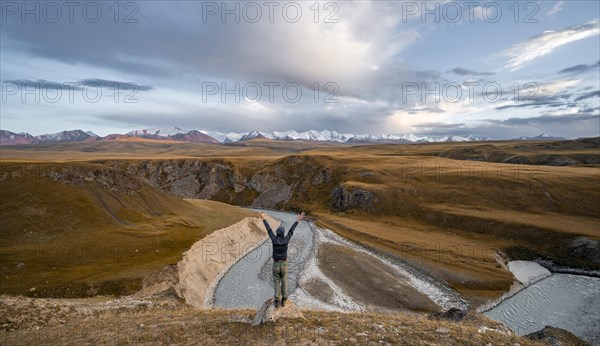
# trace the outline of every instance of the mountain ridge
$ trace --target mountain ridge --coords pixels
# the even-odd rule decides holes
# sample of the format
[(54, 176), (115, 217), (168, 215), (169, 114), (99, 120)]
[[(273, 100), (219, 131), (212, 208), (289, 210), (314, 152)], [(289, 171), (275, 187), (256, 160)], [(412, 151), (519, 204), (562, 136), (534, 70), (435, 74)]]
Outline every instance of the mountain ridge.
[[(405, 134), (390, 134), (380, 135), (341, 133), (330, 130), (311, 130), (300, 132), (294, 130), (267, 132), (255, 130), (246, 133), (209, 131), (192, 129), (185, 129), (174, 127), (147, 129), (136, 129), (123, 134), (115, 133), (100, 137), (91, 131), (84, 131), (79, 129), (35, 136), (24, 132), (18, 133), (0, 129), (0, 145), (20, 145), (46, 143), (120, 140), (131, 138), (141, 138), (151, 140), (173, 140), (177, 141), (213, 144), (226, 144), (255, 139), (266, 139), (284, 141), (302, 141), (325, 142), (356, 144), (401, 144), (424, 143), (459, 142), (468, 142), (494, 140), (491, 138), (477, 137), (470, 134), (466, 136), (447, 135), (441, 136), (418, 136), (411, 133)], [(534, 137), (518, 137), (511, 140), (566, 140), (566, 138), (548, 135), (543, 133)]]

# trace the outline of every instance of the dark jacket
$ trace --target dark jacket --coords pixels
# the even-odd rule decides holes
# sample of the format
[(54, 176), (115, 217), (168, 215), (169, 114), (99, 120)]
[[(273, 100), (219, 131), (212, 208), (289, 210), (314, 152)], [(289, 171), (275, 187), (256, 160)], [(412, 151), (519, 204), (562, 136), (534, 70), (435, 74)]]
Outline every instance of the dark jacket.
[(270, 226), (266, 220), (262, 220), (267, 230), (273, 245), (273, 259), (278, 261), (283, 260), (287, 260), (287, 254), (288, 244), (298, 223), (296, 220), (289, 230), (287, 235), (284, 235), (285, 230), (283, 226), (279, 226), (276, 231), (276, 236), (273, 232)]

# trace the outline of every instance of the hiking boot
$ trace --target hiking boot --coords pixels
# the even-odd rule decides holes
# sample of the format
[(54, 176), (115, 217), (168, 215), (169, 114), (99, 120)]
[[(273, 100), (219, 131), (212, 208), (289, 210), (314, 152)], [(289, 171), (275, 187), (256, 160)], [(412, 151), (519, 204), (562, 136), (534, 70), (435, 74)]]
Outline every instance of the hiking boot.
[(280, 307), (280, 303), (279, 300), (275, 299), (277, 300), (274, 300), (274, 305), (276, 309)]
[(283, 298), (281, 302), (281, 307), (285, 307), (285, 304), (287, 300), (287, 298)]

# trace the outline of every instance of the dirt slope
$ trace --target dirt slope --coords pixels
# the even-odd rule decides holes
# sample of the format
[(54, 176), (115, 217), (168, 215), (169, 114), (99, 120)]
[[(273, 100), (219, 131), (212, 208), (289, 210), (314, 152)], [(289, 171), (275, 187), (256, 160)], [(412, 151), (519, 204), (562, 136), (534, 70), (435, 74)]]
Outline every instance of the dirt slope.
[[(157, 275), (152, 275), (144, 280), (144, 286), (135, 296), (149, 296), (166, 293), (171, 290), (188, 304), (195, 307), (210, 307), (212, 303), (212, 295), (217, 284), (222, 276), (233, 264), (262, 243), (268, 237), (260, 218), (256, 217), (248, 217), (232, 225), (215, 231), (193, 244), (190, 249), (184, 252), (182, 260), (175, 265), (165, 268)], [(267, 220), (275, 227), (279, 226), (279, 222), (271, 218)]]
[(39, 175), (20, 175), (18, 171), (10, 171), (10, 165), (3, 164), (4, 175), (0, 175), (0, 214), (2, 221), (0, 228), (0, 292), (33, 296), (78, 297), (100, 294), (122, 294), (133, 293), (141, 288), (142, 278), (152, 272), (180, 260), (183, 252), (195, 242), (213, 231), (230, 225), (252, 214), (241, 209), (212, 201), (186, 201), (151, 186), (124, 172), (91, 164), (81, 164), (74, 169), (61, 165), (44, 166)]

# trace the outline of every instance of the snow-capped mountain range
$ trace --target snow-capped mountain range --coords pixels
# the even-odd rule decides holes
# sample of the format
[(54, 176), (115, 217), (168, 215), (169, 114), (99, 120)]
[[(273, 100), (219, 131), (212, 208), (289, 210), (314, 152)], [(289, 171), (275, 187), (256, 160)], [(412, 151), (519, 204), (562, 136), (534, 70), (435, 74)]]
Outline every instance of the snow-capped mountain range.
[[(183, 129), (176, 127), (133, 130), (125, 134), (112, 134), (102, 137), (98, 136), (90, 131), (85, 132), (81, 130), (63, 131), (57, 133), (34, 136), (27, 133), (16, 133), (5, 130), (0, 130), (0, 145), (9, 145), (64, 142), (71, 142), (132, 139), (137, 138), (152, 140), (170, 140), (188, 142), (219, 144), (225, 144), (255, 139), (265, 139), (287, 141), (299, 140), (304, 141), (347, 143), (422, 143), (449, 142), (462, 142), (492, 140), (489, 138), (477, 137), (470, 135), (464, 137), (460, 136), (418, 136), (413, 134), (393, 135), (380, 135), (341, 133), (335, 131), (325, 130), (320, 131), (312, 130), (301, 132), (294, 131), (270, 132), (253, 131), (246, 133), (224, 132)], [(535, 137), (526, 137), (514, 138), (518, 140), (558, 140), (566, 138), (542, 134)]]
[(16, 133), (5, 130), (0, 130), (0, 145), (14, 145), (25, 144), (44, 143), (67, 142), (95, 141), (98, 136), (91, 131), (85, 132), (81, 130), (63, 131), (57, 133), (34, 136), (28, 133)]
[(335, 131), (325, 130), (320, 131), (312, 130), (302, 132), (298, 132), (293, 130), (280, 132), (263, 132), (254, 130), (248, 133), (225, 133), (205, 131), (201, 131), (223, 143), (228, 143), (259, 138), (275, 140), (287, 140), (322, 141), (344, 143), (408, 143), (431, 142), (462, 141), (478, 141), (487, 140), (487, 138), (480, 138), (469, 135), (465, 137), (455, 136), (443, 136), (435, 137), (429, 136), (419, 137), (413, 134), (397, 135), (384, 135), (376, 136), (368, 134), (361, 134), (339, 133)]
[(430, 142), (465, 141), (481, 141), (487, 139), (476, 137), (470, 135), (465, 137), (455, 136), (443, 136), (435, 137), (429, 136), (419, 137), (412, 134), (400, 135), (384, 135), (376, 136), (368, 134), (361, 134), (339, 133), (335, 131), (327, 130), (318, 131), (314, 130), (299, 132), (292, 130), (286, 131), (264, 132), (255, 130), (247, 133), (241, 133), (231, 132), (227, 133), (212, 131), (182, 129), (177, 127), (170, 128), (134, 130), (125, 135), (131, 137), (153, 138), (161, 136), (168, 138), (172, 138), (184, 134), (195, 132), (199, 132), (211, 137), (220, 143), (224, 144), (254, 139), (265, 139), (290, 141), (297, 140), (348, 143), (407, 143)]
[(513, 139), (516, 140), (564, 140), (567, 138), (561, 137), (548, 135), (548, 134), (543, 133), (539, 135), (534, 137), (529, 137), (523, 136)]

